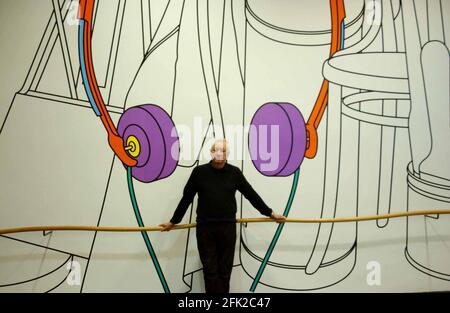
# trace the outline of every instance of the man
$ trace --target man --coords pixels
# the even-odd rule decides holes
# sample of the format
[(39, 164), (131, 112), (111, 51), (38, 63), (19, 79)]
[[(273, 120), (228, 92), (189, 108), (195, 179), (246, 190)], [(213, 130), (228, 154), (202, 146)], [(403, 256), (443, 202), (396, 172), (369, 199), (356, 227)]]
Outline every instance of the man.
[(183, 196), (176, 209), (170, 222), (159, 225), (163, 231), (169, 231), (182, 220), (196, 193), (198, 193), (197, 218), (196, 236), (199, 253), (203, 268), (206, 293), (228, 293), (234, 257), (236, 238), (236, 216), (237, 208), (235, 194), (236, 190), (240, 191), (261, 214), (269, 216), (279, 222), (285, 221), (285, 217), (274, 212), (264, 202), (247, 181), (239, 168), (227, 163), (226, 159), (228, 154), (227, 144), (226, 140), (218, 140), (211, 146), (211, 153), (212, 161), (194, 168), (184, 189)]

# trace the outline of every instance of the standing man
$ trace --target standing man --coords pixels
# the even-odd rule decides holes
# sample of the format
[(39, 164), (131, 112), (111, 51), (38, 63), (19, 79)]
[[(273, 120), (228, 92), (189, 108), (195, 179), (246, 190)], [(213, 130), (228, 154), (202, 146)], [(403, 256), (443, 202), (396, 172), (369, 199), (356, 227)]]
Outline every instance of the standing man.
[(237, 208), (235, 194), (238, 189), (260, 213), (282, 223), (286, 218), (282, 215), (277, 214), (270, 209), (247, 181), (239, 168), (227, 163), (228, 148), (226, 140), (217, 140), (210, 149), (212, 161), (194, 168), (184, 189), (183, 196), (176, 209), (173, 216), (169, 222), (160, 225), (163, 231), (169, 231), (182, 220), (196, 193), (198, 193), (197, 218), (196, 236), (199, 253), (203, 268), (206, 293), (228, 293), (233, 264), (236, 239), (236, 216)]

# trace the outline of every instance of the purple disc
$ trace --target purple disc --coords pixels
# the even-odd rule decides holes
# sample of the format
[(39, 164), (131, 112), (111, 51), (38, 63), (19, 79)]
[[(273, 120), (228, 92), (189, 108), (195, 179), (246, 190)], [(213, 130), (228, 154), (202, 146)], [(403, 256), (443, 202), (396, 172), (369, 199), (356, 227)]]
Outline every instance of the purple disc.
[(306, 126), (302, 115), (298, 108), (289, 103), (271, 103), (265, 104), (259, 108), (253, 117), (250, 127), (248, 140), (251, 159), (254, 165), (259, 172), (266, 176), (289, 176), (297, 170), (303, 161), (306, 148)]
[(140, 147), (140, 154), (136, 157), (137, 165), (131, 169), (133, 177), (142, 182), (152, 182), (166, 177), (172, 174), (177, 165), (179, 156), (179, 149), (178, 134), (171, 118), (160, 106), (150, 104), (133, 107), (125, 111), (121, 117), (118, 124), (118, 130), (119, 134), (123, 139), (125, 144), (129, 136), (134, 136), (138, 139)]

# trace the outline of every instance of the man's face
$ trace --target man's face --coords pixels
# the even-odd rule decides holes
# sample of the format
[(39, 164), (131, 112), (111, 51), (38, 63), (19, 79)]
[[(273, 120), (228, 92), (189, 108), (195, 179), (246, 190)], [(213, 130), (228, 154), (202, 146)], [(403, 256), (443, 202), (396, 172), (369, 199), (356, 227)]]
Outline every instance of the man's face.
[(211, 155), (215, 163), (223, 163), (226, 161), (227, 157), (227, 150), (226, 143), (222, 142), (217, 142), (213, 151), (211, 151)]

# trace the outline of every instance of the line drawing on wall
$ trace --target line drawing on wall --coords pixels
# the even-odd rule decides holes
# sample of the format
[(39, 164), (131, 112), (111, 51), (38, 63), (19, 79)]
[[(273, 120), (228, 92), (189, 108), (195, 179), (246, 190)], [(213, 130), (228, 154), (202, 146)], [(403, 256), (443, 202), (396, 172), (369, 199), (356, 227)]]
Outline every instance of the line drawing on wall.
[[(233, 160), (273, 208), (279, 208), (286, 216), (324, 218), (434, 209), (450, 209), (450, 110), (449, 3), (441, 0), (364, 0), (282, 1), (277, 3), (267, 0), (135, 0), (50, 0), (52, 10), (25, 80), (10, 104), (0, 129), (0, 145), (10, 148), (1, 153), (0, 171), (2, 178), (1, 227), (20, 224), (155, 225), (170, 216), (191, 170), (204, 161), (201, 155), (216, 137), (233, 141), (239, 160)], [(389, 254), (389, 238), (400, 247), (404, 273), (420, 279), (431, 279), (435, 285), (416, 288), (450, 289), (449, 215), (429, 215), (404, 218), (402, 223), (387, 219), (376, 221), (374, 227), (363, 224), (274, 225), (240, 224), (234, 268), (245, 286), (236, 278), (235, 286), (246, 292), (324, 291), (337, 290), (358, 273), (360, 265), (368, 259)], [(0, 285), (0, 292), (16, 291), (55, 292), (78, 292), (131, 290), (161, 292), (196, 292), (203, 289), (198, 281), (202, 268), (196, 252), (195, 231), (188, 230), (172, 235), (153, 233), (118, 235), (94, 232), (81, 235), (54, 232), (34, 234), (0, 235), (4, 251), (21, 251), (31, 259), (20, 266), (30, 270), (20, 273), (20, 267), (7, 257)], [(279, 167), (270, 168), (260, 156), (261, 135), (250, 127), (264, 125), (280, 129)], [(81, 285), (69, 287), (65, 285), (73, 261), (82, 264)], [(259, 216), (242, 195), (237, 196), (239, 217)], [(197, 129), (196, 119), (206, 122), (193, 138), (184, 134), (184, 129)], [(196, 198), (183, 221), (195, 223)], [(248, 132), (234, 134), (227, 125), (238, 125)], [(276, 144), (269, 138), (266, 147)], [(373, 238), (369, 245), (363, 238)]]

